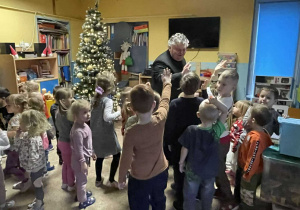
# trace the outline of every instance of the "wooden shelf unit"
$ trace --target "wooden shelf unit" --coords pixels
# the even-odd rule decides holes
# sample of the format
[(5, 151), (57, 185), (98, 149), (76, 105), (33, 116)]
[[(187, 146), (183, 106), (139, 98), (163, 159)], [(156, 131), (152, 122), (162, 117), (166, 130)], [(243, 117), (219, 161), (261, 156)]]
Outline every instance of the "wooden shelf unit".
[(39, 78), (35, 81), (41, 83), (59, 79), (58, 78), (58, 73), (57, 56), (54, 52), (53, 57), (44, 57), (32, 58), (16, 59), (11, 55), (0, 55), (0, 86), (8, 88), (11, 93), (19, 93), (18, 89), (18, 85), (17, 76), (18, 70), (25, 69), (30, 69), (32, 64), (33, 65), (40, 65), (40, 61), (43, 60), (47, 60), (49, 61), (50, 69), (51, 74), (55, 77), (51, 78)]

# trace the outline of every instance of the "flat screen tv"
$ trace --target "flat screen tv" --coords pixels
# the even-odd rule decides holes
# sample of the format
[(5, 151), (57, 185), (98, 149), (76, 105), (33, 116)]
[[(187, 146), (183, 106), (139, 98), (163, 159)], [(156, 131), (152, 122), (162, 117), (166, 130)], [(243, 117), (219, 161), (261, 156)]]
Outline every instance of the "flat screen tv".
[(179, 18), (169, 19), (169, 37), (176, 33), (183, 33), (189, 40), (189, 44), (188, 48), (194, 49), (205, 48), (219, 48), (220, 22), (220, 17), (199, 17), (197, 18)]

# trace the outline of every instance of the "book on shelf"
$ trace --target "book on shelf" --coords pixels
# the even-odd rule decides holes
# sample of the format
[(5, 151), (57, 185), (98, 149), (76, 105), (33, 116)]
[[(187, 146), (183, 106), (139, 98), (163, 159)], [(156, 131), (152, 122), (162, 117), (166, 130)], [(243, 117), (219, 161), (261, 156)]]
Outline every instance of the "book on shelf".
[(69, 52), (67, 51), (59, 51), (59, 53), (57, 53), (57, 58), (58, 66), (68, 66), (70, 65), (69, 56)]
[(142, 24), (144, 25), (136, 26), (135, 25), (134, 30), (138, 30), (148, 28), (148, 25), (146, 24)]
[(132, 38), (133, 47), (134, 46), (148, 46), (148, 33), (133, 33)]

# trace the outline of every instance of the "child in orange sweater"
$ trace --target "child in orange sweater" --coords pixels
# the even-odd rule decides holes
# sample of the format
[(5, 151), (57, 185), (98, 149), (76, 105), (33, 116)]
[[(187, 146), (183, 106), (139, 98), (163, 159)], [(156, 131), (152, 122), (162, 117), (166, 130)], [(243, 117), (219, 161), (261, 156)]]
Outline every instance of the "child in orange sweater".
[(263, 168), (263, 163), (262, 154), (265, 149), (272, 145), (272, 142), (270, 137), (263, 127), (268, 124), (271, 119), (271, 115), (268, 109), (268, 107), (260, 104), (257, 104), (252, 108), (250, 117), (247, 122), (245, 126), (245, 130), (251, 130), (247, 135), (240, 148), (239, 152), (238, 163), (239, 168), (236, 176), (240, 176), (240, 194), (241, 202), (240, 206), (243, 209), (250, 209), (255, 208), (255, 195), (257, 186), (260, 185)]

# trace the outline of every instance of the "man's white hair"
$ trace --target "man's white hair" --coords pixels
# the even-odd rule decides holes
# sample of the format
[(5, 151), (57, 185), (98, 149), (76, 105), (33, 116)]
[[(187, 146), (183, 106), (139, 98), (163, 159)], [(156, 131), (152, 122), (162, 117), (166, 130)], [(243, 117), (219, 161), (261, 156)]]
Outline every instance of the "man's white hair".
[(189, 43), (189, 41), (185, 35), (181, 33), (177, 33), (173, 35), (172, 35), (168, 41), (168, 47), (170, 47), (178, 44), (182, 44), (186, 47), (188, 47)]

